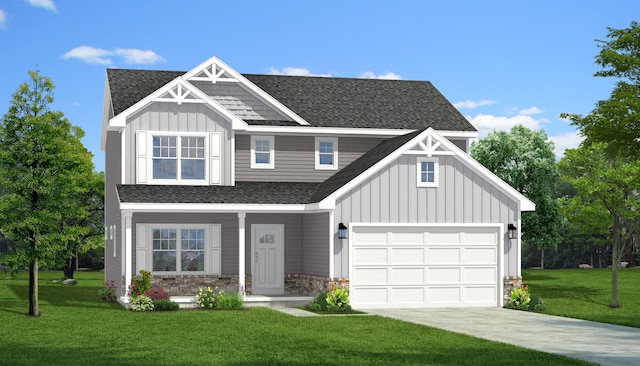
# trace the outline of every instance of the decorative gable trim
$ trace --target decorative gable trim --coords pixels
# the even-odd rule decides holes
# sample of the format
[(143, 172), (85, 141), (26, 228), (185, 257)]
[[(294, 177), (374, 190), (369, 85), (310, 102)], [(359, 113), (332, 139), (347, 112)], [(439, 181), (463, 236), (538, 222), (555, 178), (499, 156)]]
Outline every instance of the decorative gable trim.
[(188, 82), (182, 77), (178, 77), (164, 86), (154, 92), (116, 116), (109, 121), (108, 129), (112, 130), (125, 127), (127, 118), (134, 113), (154, 102), (170, 102), (179, 104), (186, 103), (201, 103), (206, 105), (230, 121), (232, 125), (232, 130), (246, 130), (248, 125), (243, 121), (234, 115), (203, 92)]
[(289, 118), (301, 125), (307, 126), (311, 125), (301, 117), (270, 95), (257, 86), (242, 75), (234, 70), (215, 56), (213, 56), (190, 71), (183, 76), (184, 80), (191, 81), (208, 81), (213, 83), (222, 82), (237, 82), (250, 92), (266, 103), (270, 105)]
[(333, 209), (338, 198), (347, 193), (372, 176), (399, 158), (402, 154), (417, 154), (430, 156), (439, 155), (453, 155), (474, 171), (487, 180), (507, 195), (519, 203), (520, 211), (535, 211), (535, 204), (496, 175), (431, 128), (428, 128), (414, 137), (397, 149), (367, 169), (362, 173), (320, 201), (317, 206), (317, 209)]

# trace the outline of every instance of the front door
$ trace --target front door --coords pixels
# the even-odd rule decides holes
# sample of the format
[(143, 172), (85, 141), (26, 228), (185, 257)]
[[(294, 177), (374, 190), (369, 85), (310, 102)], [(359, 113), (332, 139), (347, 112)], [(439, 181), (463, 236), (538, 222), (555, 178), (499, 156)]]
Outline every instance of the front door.
[(284, 294), (284, 224), (273, 225), (255, 224), (252, 227), (252, 293), (269, 295)]

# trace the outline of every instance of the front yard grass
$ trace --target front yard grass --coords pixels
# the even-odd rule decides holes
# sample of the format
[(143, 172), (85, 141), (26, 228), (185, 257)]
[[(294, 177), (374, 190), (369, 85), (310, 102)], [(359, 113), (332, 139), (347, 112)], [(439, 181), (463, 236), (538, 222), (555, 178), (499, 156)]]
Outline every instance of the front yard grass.
[(117, 304), (103, 302), (96, 291), (103, 286), (103, 273), (77, 272), (78, 285), (72, 286), (49, 283), (61, 277), (61, 272), (42, 272), (40, 278), (40, 304), (42, 315), (39, 319), (25, 316), (28, 306), (28, 274), (20, 273), (16, 279), (0, 278), (0, 365), (282, 365), (512, 365), (517, 362), (532, 365), (587, 365), (580, 361), (395, 320), (376, 316), (334, 317), (294, 317), (266, 308), (251, 308), (245, 311), (189, 311), (136, 313), (126, 310)]
[(611, 269), (586, 269), (522, 270), (522, 276), (524, 281), (529, 284), (530, 292), (539, 296), (545, 301), (546, 309), (542, 313), (547, 314), (634, 327), (640, 328), (640, 268), (620, 268), (618, 272), (618, 298), (619, 308), (610, 308), (611, 300)]

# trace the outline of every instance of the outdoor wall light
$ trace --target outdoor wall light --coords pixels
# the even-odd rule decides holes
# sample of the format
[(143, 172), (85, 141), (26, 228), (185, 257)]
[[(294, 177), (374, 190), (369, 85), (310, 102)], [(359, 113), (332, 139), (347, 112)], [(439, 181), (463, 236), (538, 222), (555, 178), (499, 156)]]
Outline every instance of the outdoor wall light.
[(514, 224), (510, 223), (508, 225), (508, 238), (511, 239), (517, 239), (517, 228)]
[(341, 222), (338, 226), (338, 239), (347, 239), (347, 232), (348, 228)]

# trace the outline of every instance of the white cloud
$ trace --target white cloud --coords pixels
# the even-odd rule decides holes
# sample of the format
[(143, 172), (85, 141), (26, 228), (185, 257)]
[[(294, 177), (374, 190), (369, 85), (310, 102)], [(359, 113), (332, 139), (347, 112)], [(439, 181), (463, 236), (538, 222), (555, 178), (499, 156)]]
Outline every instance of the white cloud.
[(63, 59), (69, 59), (74, 58), (90, 64), (111, 65), (113, 64), (113, 56), (121, 56), (126, 64), (153, 64), (166, 61), (165, 59), (151, 50), (127, 49), (123, 49), (119, 48), (114, 51), (88, 46), (80, 46), (69, 51), (62, 56)]
[(69, 51), (62, 56), (63, 59), (69, 59), (74, 58), (91, 64), (112, 65), (112, 60), (107, 56), (112, 56), (113, 52), (106, 50), (89, 46), (81, 46), (73, 49)]
[(332, 74), (316, 74), (305, 68), (295, 67), (285, 67), (280, 70), (272, 67), (269, 70), (269, 74), (275, 75), (298, 76), (311, 76), (330, 77)]
[(496, 103), (495, 101), (491, 100), (483, 99), (485, 100), (475, 101), (471, 101), (469, 100), (453, 103), (454, 107), (455, 107), (459, 109), (463, 108), (466, 109), (473, 109), (481, 106), (488, 105)]
[(130, 64), (153, 64), (166, 61), (165, 59), (153, 51), (149, 50), (131, 49), (123, 49), (119, 48), (115, 50), (115, 54), (123, 57), (125, 63)]
[(549, 139), (555, 144), (554, 151), (556, 157), (561, 158), (564, 154), (565, 149), (572, 149), (578, 147), (585, 138), (577, 132), (569, 132), (556, 136), (550, 136)]
[(27, 0), (27, 1), (31, 6), (43, 8), (50, 11), (57, 12), (56, 6), (52, 0)]
[(2, 9), (0, 9), (0, 28), (4, 29), (6, 25), (7, 17), (7, 16), (6, 12)]
[(519, 112), (519, 113), (525, 115), (539, 114), (543, 112), (542, 110), (534, 106), (531, 106), (533, 107), (522, 109)]
[(370, 79), (374, 79), (395, 80), (400, 80), (402, 79), (401, 75), (392, 72), (388, 72), (384, 74), (376, 75), (374, 72), (370, 71), (364, 71), (359, 77), (359, 78)]
[(498, 116), (486, 114), (480, 114), (475, 116), (465, 116), (478, 131), (480, 139), (488, 135), (487, 134), (494, 131), (509, 131), (514, 125), (522, 125), (530, 129), (538, 130), (542, 128), (541, 125), (548, 122), (548, 120), (543, 118), (539, 119), (535, 119), (529, 115), (503, 116)]

